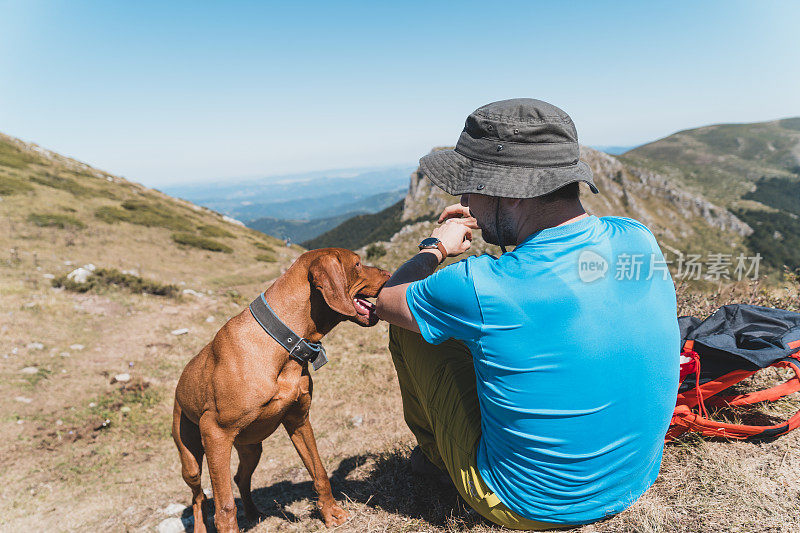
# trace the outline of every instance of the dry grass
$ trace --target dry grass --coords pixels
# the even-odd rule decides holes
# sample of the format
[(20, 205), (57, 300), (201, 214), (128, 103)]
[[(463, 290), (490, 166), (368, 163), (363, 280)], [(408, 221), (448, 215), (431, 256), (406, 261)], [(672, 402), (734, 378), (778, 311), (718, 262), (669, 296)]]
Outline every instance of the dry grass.
[[(33, 268), (31, 256), (23, 256), (19, 264), (3, 262), (2, 291), (2, 329), (8, 358), (0, 359), (4, 443), (0, 444), (0, 468), (3, 472), (0, 493), (0, 528), (11, 531), (34, 527), (56, 530), (149, 530), (166, 517), (161, 510), (171, 502), (189, 503), (189, 492), (181, 479), (178, 459), (169, 435), (171, 395), (182, 366), (208, 340), (227, 317), (237, 313), (271, 276), (243, 276), (244, 283), (223, 289), (203, 281), (222, 270), (207, 259), (197, 265), (192, 289), (213, 291), (212, 296), (174, 301), (113, 291), (91, 296), (58, 291), (27, 273)], [(337, 531), (472, 531), (478, 533), (499, 531), (463, 506), (454, 490), (443, 490), (411, 475), (406, 464), (413, 440), (403, 422), (396, 380), (386, 346), (386, 325), (368, 329), (344, 323), (325, 339), (332, 361), (316, 375), (312, 417), (322, 455), (338, 496), (353, 517)], [(581, 532), (608, 531), (797, 531), (800, 490), (799, 432), (768, 443), (709, 442), (688, 438), (667, 447), (661, 475), (653, 488), (629, 510), (603, 523), (576, 529)], [(241, 516), (242, 527), (254, 532), (323, 530), (310, 480), (286, 435), (280, 430), (265, 442), (265, 452), (253, 481), (255, 500), (267, 516), (260, 524), (250, 524)], [(724, 301), (724, 295), (682, 296), (682, 307), (702, 309), (701, 315)], [(131, 372), (135, 387), (111, 382), (113, 374)], [(31, 379), (18, 370), (35, 364), (41, 372)], [(171, 336), (171, 329), (189, 327), (189, 335)], [(33, 399), (30, 404), (13, 401), (16, 395)], [(74, 342), (87, 346), (82, 352), (69, 349)], [(44, 349), (27, 348), (31, 342), (44, 342)], [(787, 408), (798, 409), (800, 400), (790, 400)]]

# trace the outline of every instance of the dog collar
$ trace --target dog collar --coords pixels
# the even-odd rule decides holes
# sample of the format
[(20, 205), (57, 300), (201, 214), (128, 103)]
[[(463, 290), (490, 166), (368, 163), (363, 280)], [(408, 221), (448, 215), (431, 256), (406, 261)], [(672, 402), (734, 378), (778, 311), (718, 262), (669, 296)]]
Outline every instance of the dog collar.
[(249, 308), (254, 318), (264, 330), (288, 352), (291, 357), (302, 363), (311, 363), (315, 371), (322, 367), (328, 361), (324, 347), (319, 342), (313, 342), (301, 337), (293, 332), (275, 313), (266, 301), (263, 293), (250, 304)]

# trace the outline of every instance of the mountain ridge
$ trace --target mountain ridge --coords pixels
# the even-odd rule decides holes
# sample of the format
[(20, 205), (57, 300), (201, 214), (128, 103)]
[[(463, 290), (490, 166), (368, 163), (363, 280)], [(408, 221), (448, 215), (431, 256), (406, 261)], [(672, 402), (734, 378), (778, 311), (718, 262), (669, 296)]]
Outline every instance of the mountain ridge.
[(656, 172), (681, 185), (683, 189), (702, 195), (726, 209), (754, 229), (745, 239), (745, 243), (752, 252), (760, 254), (768, 265), (775, 270), (800, 268), (800, 222), (789, 199), (797, 198), (800, 185), (800, 117), (792, 117), (763, 122), (710, 125), (682, 131), (631, 150), (620, 157), (623, 162)]

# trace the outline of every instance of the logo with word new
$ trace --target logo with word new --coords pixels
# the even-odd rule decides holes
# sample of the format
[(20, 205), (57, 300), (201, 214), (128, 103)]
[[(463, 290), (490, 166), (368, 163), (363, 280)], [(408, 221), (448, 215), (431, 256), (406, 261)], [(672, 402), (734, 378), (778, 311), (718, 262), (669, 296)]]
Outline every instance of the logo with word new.
[(578, 260), (578, 275), (581, 281), (588, 283), (595, 281), (604, 277), (608, 271), (609, 267), (608, 262), (602, 255), (590, 250), (585, 250), (580, 253)]

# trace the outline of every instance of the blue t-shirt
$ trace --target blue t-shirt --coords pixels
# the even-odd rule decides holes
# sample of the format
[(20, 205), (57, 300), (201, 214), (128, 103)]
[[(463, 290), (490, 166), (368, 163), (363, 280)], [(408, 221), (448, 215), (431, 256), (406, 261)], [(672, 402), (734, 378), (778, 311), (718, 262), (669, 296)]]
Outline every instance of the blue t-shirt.
[(674, 286), (654, 237), (643, 224), (628, 218), (590, 216), (572, 223), (539, 231), (499, 258), (488, 255), (467, 258), (407, 287), (406, 300), (425, 340), (435, 345), (451, 337), (465, 342), (473, 356), (481, 415), (482, 434), (477, 453), (477, 465), (482, 478), (508, 508), (529, 519), (564, 524), (582, 524), (623, 511), (653, 483), (660, 468), (664, 437), (675, 405), (678, 383), (680, 342)]

